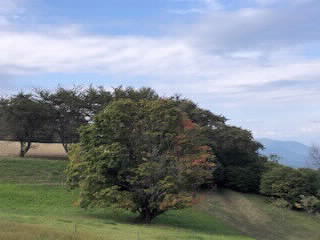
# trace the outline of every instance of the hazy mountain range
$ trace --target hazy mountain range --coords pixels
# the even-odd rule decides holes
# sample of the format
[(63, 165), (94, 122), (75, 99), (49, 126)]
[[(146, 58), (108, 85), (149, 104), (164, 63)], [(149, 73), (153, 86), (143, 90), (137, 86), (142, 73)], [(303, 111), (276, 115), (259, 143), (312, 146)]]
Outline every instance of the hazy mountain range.
[(263, 144), (265, 148), (261, 153), (266, 155), (275, 154), (277, 155), (281, 158), (279, 163), (289, 166), (297, 168), (306, 167), (311, 167), (309, 159), (309, 153), (310, 147), (301, 143), (293, 141), (282, 141), (264, 138), (261, 138), (256, 140)]

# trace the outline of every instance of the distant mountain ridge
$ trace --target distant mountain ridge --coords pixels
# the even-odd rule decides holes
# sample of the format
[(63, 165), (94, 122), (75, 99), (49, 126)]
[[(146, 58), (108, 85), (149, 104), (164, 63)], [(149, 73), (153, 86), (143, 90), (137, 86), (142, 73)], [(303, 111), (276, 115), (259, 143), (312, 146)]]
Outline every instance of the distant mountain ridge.
[(299, 142), (293, 141), (282, 141), (265, 138), (261, 138), (256, 140), (258, 141), (264, 145), (265, 149), (261, 151), (261, 153), (267, 155), (274, 154), (278, 155), (281, 159), (280, 158), (280, 163), (288, 166), (297, 168), (310, 167), (309, 163), (308, 165), (310, 147)]

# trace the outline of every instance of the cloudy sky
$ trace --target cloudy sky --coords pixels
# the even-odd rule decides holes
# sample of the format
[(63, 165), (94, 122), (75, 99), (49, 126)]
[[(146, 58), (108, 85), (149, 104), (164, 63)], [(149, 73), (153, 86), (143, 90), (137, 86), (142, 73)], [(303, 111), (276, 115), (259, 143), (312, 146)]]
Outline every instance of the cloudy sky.
[(91, 83), (109, 88), (121, 85), (137, 87), (146, 86), (156, 89), (161, 95), (166, 96), (178, 93), (193, 100), (203, 107), (226, 116), (231, 124), (250, 129), (256, 137), (264, 137), (287, 140), (297, 140), (305, 143), (320, 142), (320, 113), (319, 109), (320, 93), (320, 0), (314, 0), (89, 0), (1, 0), (0, 13), (0, 95), (8, 95), (20, 90), (27, 91), (35, 87), (54, 88), (59, 84), (65, 87), (71, 87), (78, 84), (85, 86)]

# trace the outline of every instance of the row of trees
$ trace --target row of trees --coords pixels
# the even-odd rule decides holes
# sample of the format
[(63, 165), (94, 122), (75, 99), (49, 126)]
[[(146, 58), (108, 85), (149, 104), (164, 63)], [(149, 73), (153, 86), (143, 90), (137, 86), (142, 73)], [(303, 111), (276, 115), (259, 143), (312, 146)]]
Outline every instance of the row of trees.
[(319, 185), (311, 183), (318, 179), (318, 172), (311, 170), (299, 170), (288, 168), (272, 162), (267, 157), (259, 155), (259, 150), (264, 147), (255, 140), (249, 131), (226, 124), (226, 118), (201, 108), (191, 101), (177, 96), (166, 98), (161, 97), (153, 90), (149, 88), (136, 89), (119, 87), (110, 92), (101, 87), (97, 88), (91, 87), (85, 89), (76, 87), (72, 89), (59, 88), (52, 92), (45, 90), (37, 90), (30, 94), (22, 93), (0, 100), (1, 139), (21, 142), (21, 157), (27, 152), (33, 142), (62, 143), (71, 160), (67, 171), (69, 186), (81, 188), (81, 207), (112, 205), (137, 212), (145, 222), (150, 222), (153, 218), (169, 209), (175, 209), (187, 206), (194, 201), (194, 193), (201, 187), (210, 187), (216, 185), (244, 192), (260, 193), (278, 200), (283, 200), (289, 207), (306, 209), (313, 212), (317, 207)]
[[(36, 90), (31, 94), (27, 94), (21, 93), (17, 95), (0, 99), (0, 139), (4, 140), (17, 141), (21, 142), (21, 148), (20, 155), (24, 157), (33, 142), (56, 143), (62, 143), (66, 151), (69, 151), (70, 144), (79, 142), (79, 127), (93, 122), (94, 116), (113, 102), (122, 99), (129, 99), (136, 102), (142, 100), (157, 100), (162, 99), (155, 91), (149, 88), (144, 88), (138, 89), (117, 87), (112, 91), (108, 91), (101, 87), (95, 88), (93, 87), (85, 88), (76, 87), (72, 89), (59, 88), (52, 92), (47, 90)], [(183, 99), (177, 96), (167, 98), (174, 101), (180, 111), (184, 112), (189, 116), (190, 120), (202, 127), (203, 131), (208, 139), (208, 144), (214, 151), (216, 155), (218, 172), (215, 176), (215, 181), (218, 185), (230, 187), (234, 189), (246, 192), (259, 192), (259, 181), (263, 164), (267, 160), (258, 154), (258, 150), (263, 147), (260, 143), (256, 142), (249, 131), (236, 127), (227, 125), (225, 117), (214, 114), (210, 111), (199, 108), (195, 103), (187, 99)], [(237, 174), (240, 172), (244, 174)]]
[(123, 97), (136, 98), (156, 98), (157, 94), (151, 89), (143, 88), (137, 91), (131, 88), (125, 89), (120, 88), (115, 88), (113, 92), (107, 91), (101, 87), (97, 88), (91, 87), (84, 89), (77, 87), (70, 89), (65, 89), (60, 87), (53, 92), (46, 90), (36, 90), (30, 94), (21, 93), (7, 98), (0, 98), (0, 140), (16, 141), (20, 142), (20, 156), (22, 157), (28, 152), (33, 142), (44, 143), (61, 143), (68, 153), (70, 144), (79, 142), (79, 127), (87, 124), (92, 121), (93, 117), (112, 101)]
[[(20, 155), (24, 156), (30, 148), (33, 142), (52, 143), (61, 143), (68, 153), (71, 143), (79, 143), (79, 127), (93, 122), (95, 115), (103, 110), (113, 102), (122, 99), (129, 99), (135, 102), (142, 100), (147, 100), (149, 101), (163, 99), (153, 90), (149, 88), (144, 88), (138, 89), (117, 87), (112, 91), (108, 91), (101, 87), (95, 88), (93, 87), (85, 88), (76, 87), (72, 89), (59, 88), (54, 91), (42, 90), (36, 90), (31, 94), (20, 93), (17, 95), (0, 99), (0, 139), (20, 142), (21, 147)], [(255, 141), (249, 131), (226, 124), (226, 118), (222, 116), (214, 114), (210, 111), (199, 108), (195, 103), (187, 99), (183, 99), (178, 96), (167, 98), (173, 101), (178, 109), (188, 115), (191, 121), (200, 126), (208, 139), (208, 146), (214, 150), (217, 162), (216, 167), (215, 182), (220, 186), (226, 186), (240, 191), (249, 192), (258, 192), (262, 167), (266, 159), (258, 154), (258, 150), (263, 146)]]
[(269, 162), (265, 164), (265, 169), (261, 179), (260, 193), (267, 196), (271, 197), (276, 205), (280, 207), (288, 207), (294, 209), (302, 209), (307, 211), (311, 213), (316, 213), (320, 212), (320, 175), (318, 170), (304, 168), (300, 169), (296, 169), (281, 165), (277, 163), (273, 162)]

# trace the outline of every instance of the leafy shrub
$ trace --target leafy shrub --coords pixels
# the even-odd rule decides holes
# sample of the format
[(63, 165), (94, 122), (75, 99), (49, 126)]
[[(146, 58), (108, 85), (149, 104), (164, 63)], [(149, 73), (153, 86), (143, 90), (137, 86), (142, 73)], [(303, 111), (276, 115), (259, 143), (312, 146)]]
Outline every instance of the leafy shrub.
[(290, 208), (305, 209), (309, 209), (317, 206), (316, 196), (319, 189), (319, 172), (309, 169), (295, 169), (277, 164), (273, 163), (269, 164), (269, 162), (266, 166), (266, 170), (263, 175), (261, 180), (260, 189), (260, 193), (272, 197), (283, 200), (288, 202)]
[(243, 167), (239, 166), (232, 166), (226, 167), (225, 172), (225, 186), (226, 186), (232, 189), (243, 192), (257, 192), (259, 191), (260, 179), (262, 170), (260, 165), (256, 164), (256, 165), (247, 166)]
[(320, 199), (314, 196), (303, 196), (302, 194), (301, 199), (301, 201), (300, 202), (303, 209), (310, 213), (319, 213), (320, 211)]
[(272, 204), (277, 207), (282, 208), (286, 208), (290, 207), (290, 203), (287, 201), (283, 199), (279, 198), (278, 199), (274, 199), (274, 201), (272, 201)]
[(305, 168), (297, 170), (303, 175), (306, 180), (308, 184), (306, 186), (306, 192), (309, 194), (307, 195), (311, 195), (319, 197), (320, 185), (320, 172), (316, 170), (312, 169)]

